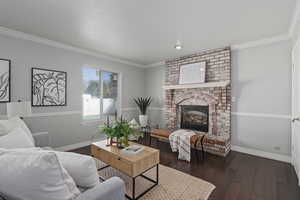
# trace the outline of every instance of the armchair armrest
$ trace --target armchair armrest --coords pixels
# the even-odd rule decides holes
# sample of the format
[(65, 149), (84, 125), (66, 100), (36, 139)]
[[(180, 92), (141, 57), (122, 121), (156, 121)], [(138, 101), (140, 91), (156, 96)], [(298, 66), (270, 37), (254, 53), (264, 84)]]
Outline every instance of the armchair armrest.
[(6, 197), (2, 194), (0, 192), (0, 200), (6, 200), (8, 198)]
[(125, 183), (120, 178), (116, 177), (113, 177), (102, 183), (100, 183), (96, 186), (82, 193), (76, 200), (124, 200), (125, 198)]
[(33, 133), (33, 136), (35, 140), (35, 146), (40, 147), (47, 147), (51, 146), (51, 144), (50, 137), (48, 132), (39, 132), (37, 133)]
[(9, 196), (7, 196), (3, 194), (0, 192), (0, 200), (21, 200), (21, 199)]

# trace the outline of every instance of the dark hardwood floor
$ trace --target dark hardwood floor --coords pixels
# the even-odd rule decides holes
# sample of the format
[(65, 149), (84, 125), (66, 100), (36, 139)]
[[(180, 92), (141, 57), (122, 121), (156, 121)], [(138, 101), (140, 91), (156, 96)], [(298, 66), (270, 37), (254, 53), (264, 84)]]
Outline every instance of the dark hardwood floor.
[[(208, 200), (300, 200), (300, 186), (299, 188), (295, 172), (290, 164), (262, 158), (232, 151), (226, 158), (224, 158), (206, 153), (205, 161), (197, 161), (193, 156), (191, 163), (177, 160), (177, 153), (172, 153), (168, 143), (159, 142), (158, 146), (154, 141), (152, 146), (161, 150), (160, 159), (161, 164), (171, 167), (213, 183), (217, 187)], [(74, 150), (74, 152), (90, 155), (90, 146)]]

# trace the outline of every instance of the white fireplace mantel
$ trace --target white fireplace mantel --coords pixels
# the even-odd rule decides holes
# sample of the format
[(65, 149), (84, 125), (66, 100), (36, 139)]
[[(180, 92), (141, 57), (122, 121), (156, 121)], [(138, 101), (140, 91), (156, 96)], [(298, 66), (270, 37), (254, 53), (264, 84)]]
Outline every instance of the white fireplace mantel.
[(228, 87), (226, 86), (230, 85), (230, 81), (220, 81), (218, 82), (209, 82), (205, 83), (191, 84), (172, 85), (167, 85), (162, 87), (166, 90), (182, 89), (197, 88), (201, 88), (218, 87)]

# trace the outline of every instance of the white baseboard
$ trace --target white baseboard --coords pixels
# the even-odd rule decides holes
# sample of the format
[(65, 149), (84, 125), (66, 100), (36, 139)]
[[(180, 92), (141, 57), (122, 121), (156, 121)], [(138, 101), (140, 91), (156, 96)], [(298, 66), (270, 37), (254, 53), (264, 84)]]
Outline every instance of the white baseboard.
[(89, 145), (93, 142), (90, 140), (88, 141), (86, 141), (74, 144), (64, 146), (60, 147), (55, 147), (54, 149), (58, 151), (68, 151), (84, 147)]
[(273, 153), (263, 151), (259, 150), (253, 149), (248, 148), (234, 145), (232, 145), (231, 148), (231, 150), (235, 151), (252, 155), (265, 158), (271, 159), (288, 163), (291, 163), (291, 156), (284, 155)]

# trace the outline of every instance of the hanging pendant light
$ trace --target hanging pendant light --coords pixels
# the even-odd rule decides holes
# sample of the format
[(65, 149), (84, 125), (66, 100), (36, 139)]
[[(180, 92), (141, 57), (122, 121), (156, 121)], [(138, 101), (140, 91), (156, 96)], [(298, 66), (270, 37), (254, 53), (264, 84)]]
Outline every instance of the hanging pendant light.
[(176, 50), (181, 50), (183, 47), (178, 39), (174, 47)]

